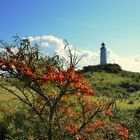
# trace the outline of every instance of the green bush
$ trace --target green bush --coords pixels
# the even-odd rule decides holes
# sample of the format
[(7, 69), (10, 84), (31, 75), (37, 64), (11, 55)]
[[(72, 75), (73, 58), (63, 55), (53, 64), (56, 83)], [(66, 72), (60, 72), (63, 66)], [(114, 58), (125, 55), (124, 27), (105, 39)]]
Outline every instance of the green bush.
[(4, 125), (1, 121), (0, 123), (0, 139), (2, 140), (6, 140), (4, 139), (8, 138), (8, 133), (9, 135), (8, 131), (8, 128), (7, 127), (5, 123)]
[(125, 82), (121, 82), (119, 85), (120, 87), (125, 88), (128, 92), (132, 92), (140, 90), (140, 84), (134, 82), (124, 81)]
[(128, 104), (134, 104), (134, 103), (131, 99), (130, 101), (129, 99)]
[(87, 66), (83, 67), (82, 71), (87, 72), (91, 71), (98, 72), (104, 71), (110, 73), (119, 73), (121, 71), (121, 67), (117, 64), (104, 64), (106, 65), (101, 65), (91, 66)]
[[(4, 113), (4, 116), (0, 123), (0, 140), (5, 140), (7, 138), (9, 140), (32, 140), (30, 139), (38, 140), (42, 140), (46, 139), (46, 131), (44, 124), (39, 120), (38, 119), (35, 115), (33, 115), (31, 111), (22, 107), (21, 109), (21, 107), (17, 109), (16, 112), (12, 112), (8, 114), (6, 113)], [(25, 108), (25, 105), (24, 106)]]

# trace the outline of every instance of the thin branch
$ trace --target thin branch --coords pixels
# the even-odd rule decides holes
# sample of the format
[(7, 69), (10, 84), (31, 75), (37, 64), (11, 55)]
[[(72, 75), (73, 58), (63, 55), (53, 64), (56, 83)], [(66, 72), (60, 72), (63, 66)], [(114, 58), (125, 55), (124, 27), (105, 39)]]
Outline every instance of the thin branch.
[(46, 101), (40, 111), (40, 113), (41, 115), (44, 109), (47, 104), (47, 103)]
[(19, 80), (25, 83), (25, 86), (28, 87), (34, 91), (42, 97), (44, 98), (47, 103), (50, 107), (53, 106), (52, 102), (51, 101), (48, 97), (42, 90), (40, 86), (35, 87), (35, 86), (40, 84), (36, 83), (36, 85), (32, 86), (31, 85), (29, 82), (25, 81), (23, 81), (23, 79), (18, 77)]
[(26, 101), (22, 98), (16, 94), (11, 90), (0, 84), (0, 88), (1, 87), (9, 92), (15, 96), (23, 102), (28, 105), (31, 106), (31, 104)]
[(100, 108), (99, 106), (97, 109), (93, 114), (94, 115), (90, 115), (92, 116), (87, 120), (89, 121), (87, 121), (81, 125), (81, 126), (78, 130), (80, 133), (81, 129), (83, 129), (86, 125), (87, 124), (94, 118), (94, 116), (99, 112)]

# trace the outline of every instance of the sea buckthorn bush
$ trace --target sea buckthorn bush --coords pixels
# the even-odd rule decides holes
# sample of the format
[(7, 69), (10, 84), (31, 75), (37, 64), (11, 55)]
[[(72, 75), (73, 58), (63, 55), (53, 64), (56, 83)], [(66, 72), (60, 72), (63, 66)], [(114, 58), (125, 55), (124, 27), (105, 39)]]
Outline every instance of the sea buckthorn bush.
[[(6, 42), (1, 42), (5, 50), (0, 56), (0, 69), (3, 73), (6, 80), (10, 86), (7, 86), (0, 84), (0, 88), (1, 87), (9, 92), (9, 94), (13, 94), (15, 96), (27, 106), (34, 118), (35, 117), (45, 126), (45, 130), (44, 137), (49, 140), (62, 139), (89, 140), (93, 139), (98, 140), (107, 139), (127, 139), (128, 135), (128, 130), (120, 124), (111, 122), (110, 119), (112, 115), (110, 108), (110, 104), (107, 102), (101, 102), (94, 99), (96, 95), (92, 89), (88, 85), (85, 81), (82, 74), (76, 73), (75, 69), (76, 65), (80, 59), (78, 60), (76, 54), (73, 55), (68, 44), (66, 44), (65, 49), (67, 48), (69, 55), (70, 61), (65, 66), (65, 62), (59, 59), (59, 56), (55, 56), (51, 58), (48, 56), (44, 56), (40, 54), (38, 45), (31, 45), (29, 39), (22, 39), (16, 38), (15, 44), (9, 46)], [(16, 47), (16, 51), (13, 51), (12, 47)]]

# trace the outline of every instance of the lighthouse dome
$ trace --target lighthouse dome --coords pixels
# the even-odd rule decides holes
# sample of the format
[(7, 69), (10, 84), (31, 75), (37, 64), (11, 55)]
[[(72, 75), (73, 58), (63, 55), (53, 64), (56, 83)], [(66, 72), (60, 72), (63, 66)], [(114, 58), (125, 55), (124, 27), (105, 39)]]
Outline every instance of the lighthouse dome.
[(107, 49), (105, 47), (105, 43), (103, 43), (105, 42), (101, 43), (101, 48), (99, 49)]

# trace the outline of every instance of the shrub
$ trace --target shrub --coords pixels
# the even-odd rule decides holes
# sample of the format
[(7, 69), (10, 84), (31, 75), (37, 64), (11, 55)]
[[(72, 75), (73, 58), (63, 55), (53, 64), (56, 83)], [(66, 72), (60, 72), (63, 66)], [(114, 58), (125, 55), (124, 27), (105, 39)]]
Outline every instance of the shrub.
[(127, 88), (125, 89), (129, 92), (137, 91), (140, 90), (140, 84), (126, 81), (122, 82), (118, 85), (122, 87), (123, 88)]
[(8, 137), (7, 136), (9, 133), (6, 125), (4, 125), (1, 121), (0, 123), (0, 139), (3, 140), (7, 139)]
[[(12, 140), (20, 139), (22, 140), (26, 139), (27, 140), (33, 139), (42, 140), (47, 139), (46, 135), (45, 133), (47, 132), (45, 128), (45, 124), (38, 120), (38, 117), (34, 115), (34, 114), (25, 104), (21, 104), (21, 106), (16, 109), (17, 110), (10, 113), (6, 113), (4, 110), (3, 113), (4, 117), (3, 118), (1, 121), (2, 127), (2, 131), (0, 131), (1, 132), (3, 133), (5, 137), (6, 138)], [(4, 133), (3, 132), (4, 130)]]
[(127, 92), (128, 92), (132, 93), (136, 91), (137, 90), (133, 87), (129, 87), (127, 90)]
[(129, 104), (134, 104), (133, 100), (129, 100), (128, 103)]
[(87, 66), (83, 67), (82, 71), (87, 72), (92, 71), (94, 71), (97, 72), (95, 71), (99, 72), (104, 71), (110, 73), (119, 73), (121, 71), (121, 67), (117, 64), (104, 64), (106, 65), (101, 65), (91, 66)]

